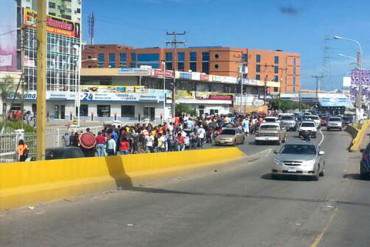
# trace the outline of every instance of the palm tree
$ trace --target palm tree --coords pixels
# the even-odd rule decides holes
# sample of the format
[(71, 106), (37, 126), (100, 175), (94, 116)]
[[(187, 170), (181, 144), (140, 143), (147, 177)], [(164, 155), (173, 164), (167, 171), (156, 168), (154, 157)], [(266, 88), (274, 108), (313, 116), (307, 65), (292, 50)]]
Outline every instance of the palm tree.
[(0, 81), (0, 95), (1, 101), (3, 104), (3, 110), (2, 114), (3, 118), (3, 126), (1, 132), (3, 132), (4, 128), (5, 128), (7, 111), (7, 102), (11, 93), (14, 93), (14, 79), (12, 76), (8, 75), (1, 80)]

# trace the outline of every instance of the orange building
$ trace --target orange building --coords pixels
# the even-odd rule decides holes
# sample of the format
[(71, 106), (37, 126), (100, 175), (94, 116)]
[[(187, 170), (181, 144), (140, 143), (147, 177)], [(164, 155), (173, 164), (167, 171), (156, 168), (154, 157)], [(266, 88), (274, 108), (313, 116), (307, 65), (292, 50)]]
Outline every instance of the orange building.
[(96, 45), (86, 45), (83, 51), (83, 67), (88, 68), (96, 68), (138, 67), (142, 65), (147, 65), (155, 68), (159, 68), (162, 61), (166, 61), (166, 68), (170, 70), (174, 69), (181, 71), (203, 72), (207, 74), (238, 77), (240, 74), (239, 69), (242, 64), (248, 67), (248, 73), (243, 77), (253, 80), (280, 82), (280, 93), (294, 93), (300, 91), (300, 55), (297, 53), (284, 52), (280, 50), (273, 51), (242, 48), (216, 47), (197, 47), (177, 48), (176, 51), (172, 48), (161, 48), (157, 47), (149, 48), (134, 48), (122, 45), (110, 44)]

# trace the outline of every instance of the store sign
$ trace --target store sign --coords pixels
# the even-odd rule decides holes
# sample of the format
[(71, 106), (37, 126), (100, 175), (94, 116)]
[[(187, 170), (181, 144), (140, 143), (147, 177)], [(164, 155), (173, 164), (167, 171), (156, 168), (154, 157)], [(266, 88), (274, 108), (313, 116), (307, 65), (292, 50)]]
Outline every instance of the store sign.
[[(153, 72), (152, 76), (156, 77), (157, 78), (163, 78), (163, 73), (164, 71), (161, 69), (154, 69)], [(165, 70), (165, 73), (166, 78), (173, 78), (173, 71), (171, 70)]]
[(143, 68), (120, 68), (119, 70), (119, 74), (125, 76), (150, 76), (151, 74), (151, 69)]
[(209, 95), (208, 99), (211, 100), (232, 100), (233, 98), (233, 96), (231, 95)]
[(191, 80), (192, 78), (192, 73), (190, 72), (179, 72), (179, 77), (180, 79), (184, 79)]
[[(63, 19), (51, 16), (47, 16), (47, 22), (46, 20), (47, 28), (47, 32), (61, 35), (69, 37), (73, 37), (78, 38), (80, 37), (80, 25), (79, 23), (75, 23), (68, 20)], [(33, 10), (26, 8), (23, 9), (24, 14), (23, 23), (24, 25), (29, 27), (36, 28), (37, 20), (37, 12)]]

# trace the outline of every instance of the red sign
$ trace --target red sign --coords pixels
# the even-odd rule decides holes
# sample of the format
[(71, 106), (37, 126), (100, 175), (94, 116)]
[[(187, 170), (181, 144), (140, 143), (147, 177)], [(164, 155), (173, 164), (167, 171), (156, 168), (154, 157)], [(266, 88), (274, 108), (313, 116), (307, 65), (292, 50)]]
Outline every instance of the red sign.
[(211, 100), (232, 100), (233, 98), (233, 96), (231, 95), (209, 95), (208, 99)]
[[(159, 78), (163, 78), (163, 70), (159, 69), (155, 69), (153, 74), (155, 78), (156, 77)], [(171, 70), (165, 70), (165, 74), (166, 78), (173, 78), (174, 74), (173, 76), (173, 71)]]

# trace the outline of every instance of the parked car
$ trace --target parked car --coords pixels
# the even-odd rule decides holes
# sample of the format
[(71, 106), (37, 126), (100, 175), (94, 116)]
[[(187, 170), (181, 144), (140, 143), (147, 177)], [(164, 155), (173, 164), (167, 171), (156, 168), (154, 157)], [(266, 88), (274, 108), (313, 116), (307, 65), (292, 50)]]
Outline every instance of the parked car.
[(45, 159), (48, 160), (65, 159), (76, 158), (80, 158), (85, 157), (84, 153), (82, 151), (79, 147), (66, 147), (64, 148), (52, 148), (46, 149), (45, 154)]
[(292, 130), (296, 131), (297, 127), (297, 122), (294, 116), (295, 115), (282, 115), (280, 118), (280, 122), (282, 127), (286, 128), (287, 131)]
[(328, 131), (333, 129), (342, 130), (343, 128), (343, 121), (341, 117), (330, 117), (328, 120), (327, 125), (327, 129)]
[(320, 151), (319, 146), (316, 145), (310, 142), (298, 141), (293, 142), (284, 144), (282, 148), (278, 151), (273, 152), (276, 154), (273, 161), (272, 170), (272, 175), (275, 179), (280, 175), (290, 175), (309, 176), (317, 180), (319, 179), (319, 176), (324, 176), (325, 170), (325, 161), (321, 158), (325, 153), (324, 151)]
[(303, 137), (304, 133), (302, 132), (307, 132), (307, 131), (311, 133), (311, 137), (314, 138), (316, 138), (317, 134), (317, 128), (314, 122), (312, 121), (302, 121), (302, 122), (299, 127), (298, 131), (299, 133), (299, 137)]
[(245, 141), (245, 136), (243, 132), (240, 129), (236, 128), (223, 128), (221, 132), (215, 139), (215, 144), (218, 145), (232, 145), (243, 144)]
[(274, 142), (280, 144), (286, 141), (287, 139), (287, 133), (285, 129), (285, 128), (280, 127), (279, 123), (262, 123), (259, 128), (255, 136), (255, 143), (257, 144), (270, 142)]
[(362, 154), (362, 158), (360, 164), (360, 174), (361, 178), (365, 179), (370, 177), (370, 142), (364, 150), (361, 150)]

